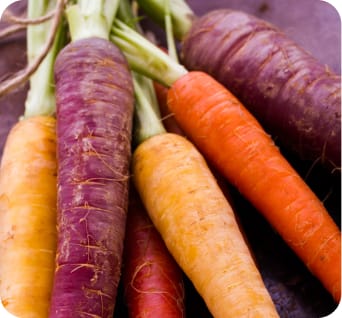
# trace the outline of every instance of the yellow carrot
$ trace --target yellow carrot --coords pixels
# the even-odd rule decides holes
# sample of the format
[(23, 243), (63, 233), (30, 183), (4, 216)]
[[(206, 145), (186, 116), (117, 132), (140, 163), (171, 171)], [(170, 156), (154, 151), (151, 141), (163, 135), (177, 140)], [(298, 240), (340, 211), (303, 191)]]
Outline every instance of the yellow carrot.
[(50, 295), (53, 279), (56, 243), (56, 197), (55, 120), (50, 116), (35, 116), (18, 122), (11, 130), (7, 139), (0, 168), (0, 296), (4, 306), (10, 312), (21, 318), (26, 317), (47, 317)]
[(193, 283), (199, 293), (204, 299), (214, 317), (277, 317), (276, 311), (263, 283), (262, 279), (248, 249), (238, 226), (233, 212), (231, 208), (202, 157), (191, 143), (184, 138), (174, 134), (161, 134), (147, 140), (136, 149), (133, 158), (133, 177), (137, 188), (153, 222), (163, 238), (172, 255)]
[[(19, 318), (48, 318), (55, 265), (55, 259), (57, 239), (56, 218), (57, 176), (56, 145), (56, 121), (53, 115), (55, 111), (55, 99), (52, 73), (55, 56), (63, 43), (64, 35), (64, 29), (61, 23), (57, 29), (57, 33), (52, 46), (47, 55), (42, 61), (35, 73), (30, 78), (30, 86), (25, 103), (25, 115), (12, 128), (7, 138), (0, 166), (0, 298), (6, 310)], [(31, 65), (42, 53), (42, 49), (49, 38), (52, 21), (47, 21), (42, 24), (28, 26), (27, 34), (27, 48), (28, 64)], [(57, 0), (46, 1), (42, 0), (28, 1), (28, 15), (30, 19), (34, 19), (49, 12), (57, 6)], [(58, 0), (58, 7), (61, 11), (61, 0)], [(54, 23), (60, 20), (55, 16)], [(57, 16), (62, 15), (59, 11)]]
[(192, 282), (215, 318), (238, 317), (278, 317), (277, 312), (239, 227), (233, 211), (221, 189), (203, 157), (190, 141), (179, 135), (165, 132), (158, 119), (152, 107), (148, 108), (141, 95), (136, 81), (137, 106), (136, 137), (139, 144), (133, 153), (132, 162), (133, 181), (150, 217), (173, 257)]

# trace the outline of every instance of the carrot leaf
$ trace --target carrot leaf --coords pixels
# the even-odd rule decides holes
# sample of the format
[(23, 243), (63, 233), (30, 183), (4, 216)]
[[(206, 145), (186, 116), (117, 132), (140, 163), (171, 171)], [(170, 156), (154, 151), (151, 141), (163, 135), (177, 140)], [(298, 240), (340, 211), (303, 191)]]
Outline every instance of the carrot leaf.
[(150, 41), (121, 21), (115, 18), (110, 35), (110, 40), (118, 46), (125, 55), (130, 66), (133, 70), (161, 83), (166, 86), (170, 87), (177, 79), (187, 73), (187, 71), (182, 65), (175, 61), (169, 56)]
[(175, 42), (174, 37), (173, 22), (172, 22), (170, 6), (170, 0), (164, 0), (165, 4), (165, 11), (164, 15), (165, 23), (166, 37), (167, 39), (168, 53), (173, 59), (174, 60), (178, 62), (178, 56)]
[(139, 32), (142, 32), (141, 26), (139, 25), (139, 21), (140, 19), (137, 14), (137, 11), (136, 2), (132, 2), (131, 4), (129, 0), (120, 0), (117, 15), (118, 18), (125, 23), (130, 27)]

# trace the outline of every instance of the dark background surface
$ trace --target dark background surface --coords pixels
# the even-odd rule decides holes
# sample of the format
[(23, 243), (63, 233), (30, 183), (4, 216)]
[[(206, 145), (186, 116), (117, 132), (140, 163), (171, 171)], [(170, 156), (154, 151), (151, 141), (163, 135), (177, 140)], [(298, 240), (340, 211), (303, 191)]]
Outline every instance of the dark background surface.
[[(268, 289), (282, 318), (318, 318), (331, 314), (337, 306), (321, 285), (308, 271), (281, 239), (254, 209), (234, 189), (230, 189), (234, 202), (236, 211), (240, 219)], [(222, 7), (243, 10), (272, 22), (283, 30), (291, 37), (337, 73), (341, 72), (341, 20), (339, 14), (331, 5), (319, 0), (231, 0), (223, 1), (213, 0), (207, 1), (193, 0), (187, 2), (199, 16), (209, 10)], [(284, 154), (325, 204), (328, 210), (340, 225), (341, 207), (341, 190), (340, 175), (330, 175), (319, 167), (315, 167), (309, 174), (311, 163), (298, 161), (284, 150)], [(25, 66), (26, 60), (25, 50), (26, 46), (25, 33), (21, 32), (13, 36), (0, 40), (0, 80), (4, 79)], [(23, 112), (27, 88), (27, 84), (0, 99), (0, 157), (9, 130)], [(187, 307), (187, 317), (211, 317), (202, 300), (185, 276)], [(116, 309), (115, 317), (126, 317), (127, 315), (121, 294), (119, 293)], [(14, 13), (20, 14), (25, 12), (26, 2), (22, 0), (11, 6)], [(161, 30), (151, 23), (145, 25), (153, 29), (163, 42)], [(7, 27), (5, 21), (0, 20), (0, 29)]]

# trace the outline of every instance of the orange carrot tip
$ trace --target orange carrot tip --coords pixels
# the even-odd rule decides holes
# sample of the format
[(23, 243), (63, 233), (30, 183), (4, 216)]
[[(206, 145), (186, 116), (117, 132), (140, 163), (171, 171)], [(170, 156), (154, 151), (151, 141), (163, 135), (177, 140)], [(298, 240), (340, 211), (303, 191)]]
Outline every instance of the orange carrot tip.
[[(150, 42), (119, 21), (115, 21), (112, 31), (111, 39), (122, 49), (132, 68), (169, 87), (168, 96), (168, 107), (174, 114), (178, 124), (184, 132), (213, 166), (254, 205), (257, 209), (278, 232), (286, 243), (291, 247), (307, 267), (321, 282), (338, 303), (341, 293), (341, 232), (320, 200), (280, 152), (274, 142), (259, 123), (234, 95), (205, 72), (188, 71)], [(159, 152), (157, 159), (161, 159)], [(148, 58), (148, 63), (144, 62)]]

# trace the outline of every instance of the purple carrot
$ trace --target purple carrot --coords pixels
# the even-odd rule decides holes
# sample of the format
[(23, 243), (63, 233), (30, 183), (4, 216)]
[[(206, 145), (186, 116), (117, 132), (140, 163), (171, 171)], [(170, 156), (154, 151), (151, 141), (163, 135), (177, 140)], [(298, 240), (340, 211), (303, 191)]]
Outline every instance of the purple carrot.
[(263, 125), (279, 143), (298, 154), (302, 159), (315, 161), (319, 160), (329, 168), (340, 168), (341, 150), (341, 77), (335, 74), (291, 40), (282, 32), (274, 26), (265, 21), (243, 12), (222, 9), (212, 11), (196, 20), (182, 42), (181, 57), (184, 64), (188, 69), (206, 71), (227, 87), (259, 120)]
[(131, 150), (131, 135), (134, 100), (132, 78), (127, 62), (120, 50), (104, 37), (86, 37), (73, 40), (59, 53), (55, 65), (55, 74), (57, 117), (58, 200), (57, 207), (58, 241), (55, 277), (51, 303), (50, 318), (62, 317), (111, 318), (113, 315), (121, 271), (123, 246), (128, 205), (129, 169)]
[(56, 62), (55, 71), (57, 106), (58, 174), (58, 247), (57, 266), (52, 301), (51, 317), (112, 317), (120, 274), (127, 206), (131, 132), (131, 122), (133, 107), (133, 92), (129, 70), (121, 53), (117, 48), (106, 40), (98, 38), (91, 38), (73, 42), (60, 53)]

